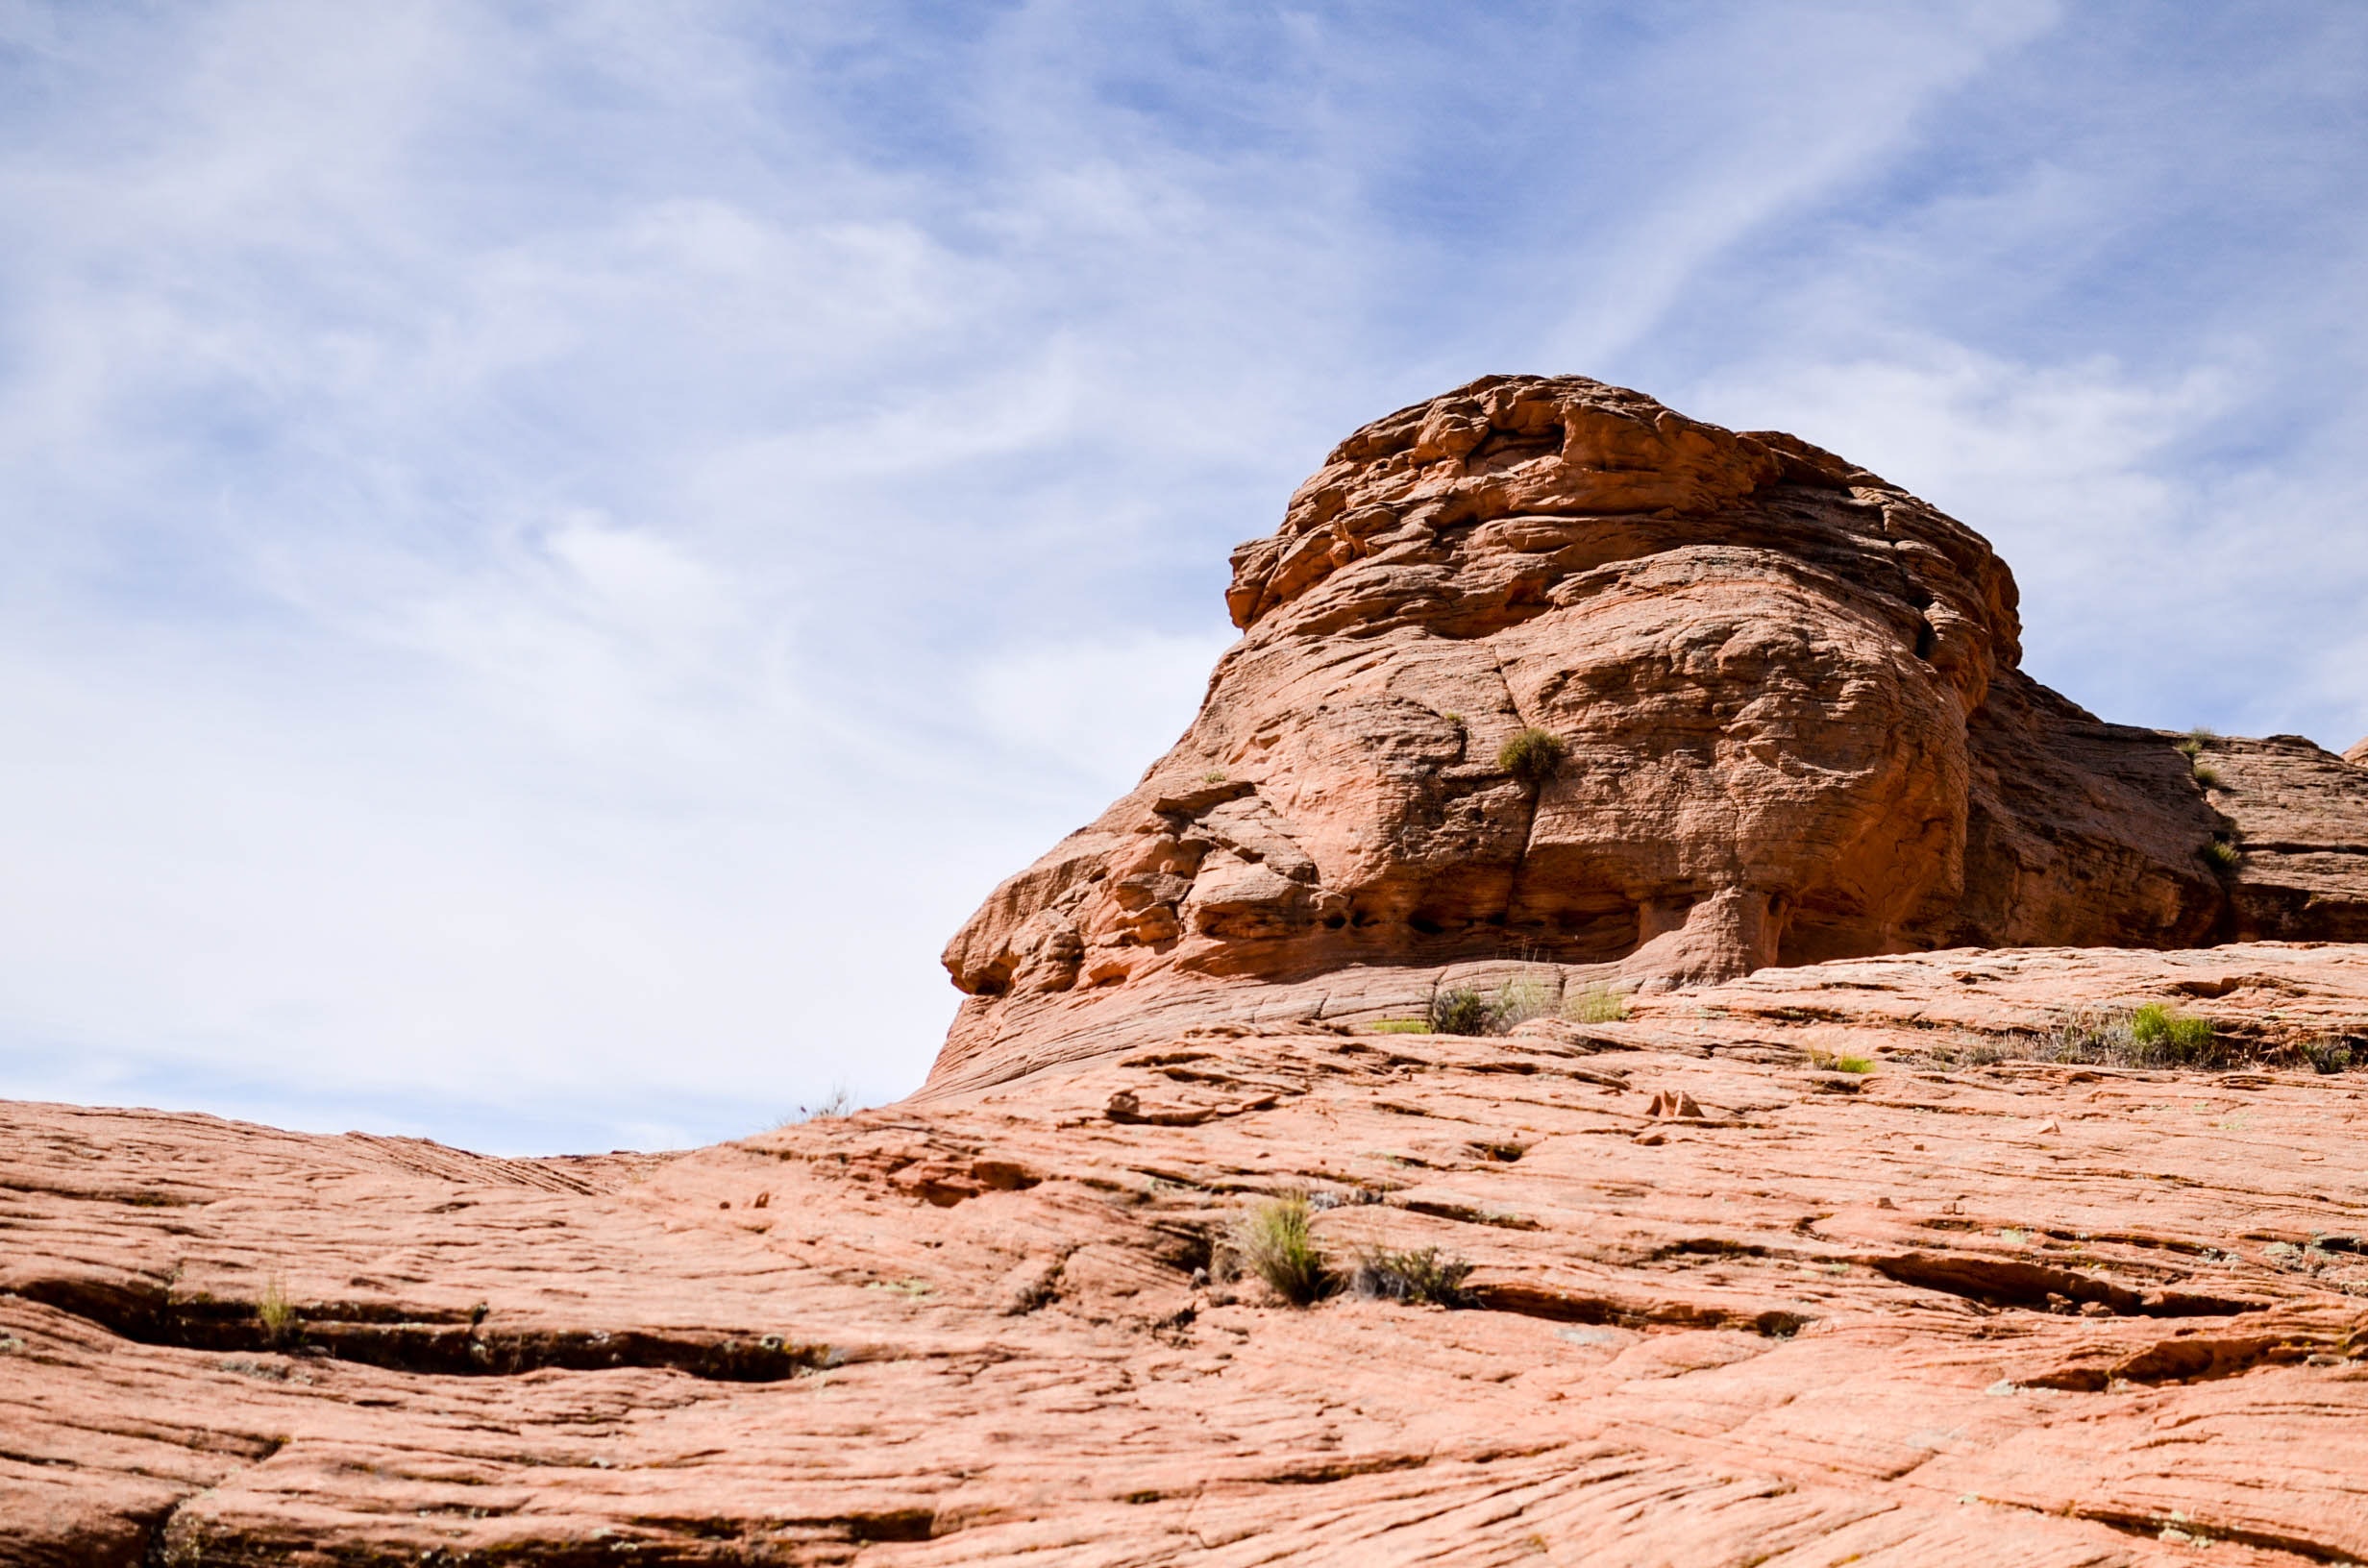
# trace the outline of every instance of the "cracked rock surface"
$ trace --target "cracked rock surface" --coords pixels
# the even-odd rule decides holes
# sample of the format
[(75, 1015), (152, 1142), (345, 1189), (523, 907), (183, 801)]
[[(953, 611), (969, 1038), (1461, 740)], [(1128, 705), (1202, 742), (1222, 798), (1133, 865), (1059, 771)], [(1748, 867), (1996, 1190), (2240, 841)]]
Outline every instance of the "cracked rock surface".
[[(2252, 943), (2192, 951), (1958, 950), (1768, 969), (1721, 986), (1641, 996), (1615, 1022), (1539, 1018), (1481, 1039), (1294, 1023), (1181, 1028), (1147, 1048), (677, 1155), (493, 1161), (407, 1139), (296, 1135), (188, 1115), (0, 1105), (0, 1564), (1184, 1563), (2105, 1564), (2368, 1561), (2368, 1071), (2314, 1071), (2296, 1051), (2368, 1045), (2368, 947)], [(1371, 1248), (1470, 1264), (1458, 1310), (1338, 1294), (1296, 1310), (1226, 1271), (1221, 1238), (1251, 1207), (1292, 1190), (1311, 1195), (1315, 1242), (1342, 1272)], [(2048, 1030), (2151, 1000), (2205, 1017), (2275, 1067), (2173, 1072), (2028, 1060)]]

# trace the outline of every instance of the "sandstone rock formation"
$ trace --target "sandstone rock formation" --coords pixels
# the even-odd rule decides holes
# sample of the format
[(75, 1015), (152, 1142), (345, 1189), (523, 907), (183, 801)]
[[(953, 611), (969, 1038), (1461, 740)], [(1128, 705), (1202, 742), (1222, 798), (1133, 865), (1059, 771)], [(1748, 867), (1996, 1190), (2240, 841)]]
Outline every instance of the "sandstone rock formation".
[(2345, 753), (2345, 760), (2358, 767), (2368, 767), (2368, 737), (2365, 737)]
[(2302, 736), (2281, 735), (2258, 741), (2205, 737), (2197, 745), (2196, 772), (2211, 781), (2208, 792), (2243, 856), (2227, 882), (2228, 904), (2214, 934), (2243, 939), (2263, 935), (2354, 943), (2368, 942), (2368, 772), (2341, 761)]
[[(2257, 944), (2179, 953), (2036, 950), (1848, 960), (1638, 1001), (1629, 1019), (1584, 1027), (1545, 1020), (1487, 1040), (1299, 1027), (1206, 1029), (1155, 1049), (675, 1156), (498, 1162), (404, 1139), (309, 1137), (185, 1115), (0, 1104), (0, 1563), (12, 1567), (672, 1564), (1668, 1564), (1671, 1568), (2191, 1563), (2245, 1568), (2368, 1560), (2368, 1074), (2285, 1066), (2208, 1076), (2010, 1060), (2052, 1025), (2151, 999), (2187, 1007), (2258, 1047), (2368, 1052), (2368, 948)], [(1344, 1267), (1367, 1245), (1471, 1263), (1463, 1311), (1338, 1296), (1302, 1311), (1208, 1274), (1213, 1242), (1253, 1203), (1294, 1188), (1316, 1193), (1315, 1238)]]
[[(2105, 724), (2019, 672), (2013, 580), (1982, 539), (1893, 487), (1789, 436), (1721, 431), (1593, 381), (1492, 379), (1369, 426), (1295, 496), (1280, 533), (1238, 552), (1231, 604), (1243, 628), (1188, 735), (1111, 811), (997, 891), (946, 954), (969, 998), (928, 1086), (909, 1101), (681, 1154), (495, 1161), (404, 1139), (309, 1137), (193, 1116), (0, 1103), (0, 1568), (736, 1565), (1571, 1564), (1913, 1568), (1941, 1563), (2298, 1565), (2368, 1561), (2368, 754)], [(1335, 1290), (1295, 1309), (1240, 1266), (1242, 1223), (1275, 1201), (1304, 1203)], [(1488, 1038), (1427, 1033), (1416, 1017), (1458, 990), (1520, 1000), (1529, 1018)], [(2157, 1048), (2216, 1071), (2142, 1066), (2140, 1019)]]
[[(2177, 945), (2249, 938), (2368, 940), (2368, 780), (2305, 741), (2218, 742), (2192, 764), (2172, 734), (2105, 723), (2021, 674), (2014, 580), (1983, 538), (1895, 486), (1788, 434), (1729, 432), (1591, 380), (1492, 377), (1375, 422), (1344, 440), (1291, 500), (1279, 531), (1237, 550), (1228, 603), (1244, 638), (1221, 659), (1196, 723), (1134, 791), (997, 890), (946, 948), (946, 968), (968, 994), (931, 1085), (985, 1082), (1154, 1036), (1180, 1017), (1351, 1019), (1423, 1008), (1441, 983), (1547, 960), (1553, 988), (1722, 980), (1766, 966), (1958, 945)], [(1499, 764), (1507, 742), (1535, 728), (1560, 741), (1560, 765), (1525, 780)]]

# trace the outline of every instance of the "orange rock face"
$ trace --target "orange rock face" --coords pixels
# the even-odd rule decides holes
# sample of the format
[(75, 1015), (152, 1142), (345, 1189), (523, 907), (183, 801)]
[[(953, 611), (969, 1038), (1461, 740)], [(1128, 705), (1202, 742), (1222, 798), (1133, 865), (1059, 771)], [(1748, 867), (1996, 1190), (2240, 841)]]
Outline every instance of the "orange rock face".
[[(1353, 1020), (1425, 1006), (1438, 988), (1513, 960), (1554, 965), (1554, 986), (1655, 987), (1728, 978), (1764, 967), (1955, 945), (2178, 945), (2241, 938), (2368, 940), (2368, 780), (2305, 741), (2219, 742), (2192, 764), (2168, 734), (2104, 723), (2020, 674), (2014, 581), (1984, 539), (1912, 496), (1792, 436), (1733, 432), (1690, 420), (1638, 394), (1579, 379), (1491, 378), (1376, 422), (1345, 440), (1292, 499), (1279, 532), (1237, 550), (1228, 604), (1245, 637), (1221, 659), (1194, 726), (1123, 799), (996, 891), (945, 950), (952, 979), (968, 993), (932, 1084), (985, 1082), (1154, 1036), (1179, 1018)], [(1551, 768), (1517, 777), (1504, 747), (1533, 729), (1560, 743)]]
[[(1209, 1028), (1044, 1075), (666, 1157), (497, 1162), (401, 1139), (304, 1137), (191, 1116), (0, 1104), (0, 1562), (14, 1568), (352, 1564), (1495, 1563), (1727, 1565), (2174, 1564), (2278, 1565), (2368, 1560), (2368, 1072), (2313, 1070), (2368, 1054), (2368, 948), (2254, 944), (2189, 952), (1955, 951), (1769, 969), (1718, 988), (1640, 997), (1626, 1019), (1468, 1039), (1328, 1027)], [(1343, 1289), (1300, 1310), (1224, 1268), (1222, 1238), (1262, 1202), (1310, 1192), (1314, 1244), (1341, 1277), (1369, 1253), (1416, 1254), (1460, 1276), (1451, 1310)], [(2283, 1064), (2250, 1072), (2186, 1073), (2025, 1061), (2046, 1032), (2152, 1000), (2184, 1009)]]

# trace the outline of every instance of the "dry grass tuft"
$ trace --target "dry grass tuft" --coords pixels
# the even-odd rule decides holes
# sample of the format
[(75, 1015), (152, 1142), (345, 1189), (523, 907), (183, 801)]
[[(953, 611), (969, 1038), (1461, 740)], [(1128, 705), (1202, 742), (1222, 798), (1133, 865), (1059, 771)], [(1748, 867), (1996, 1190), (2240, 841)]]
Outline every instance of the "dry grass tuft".
[(1349, 1280), (1349, 1289), (1359, 1297), (1457, 1308), (1471, 1305), (1474, 1299), (1463, 1285), (1474, 1266), (1464, 1260), (1443, 1258), (1436, 1247), (1411, 1251), (1370, 1250), (1362, 1253)]
[(1303, 1308), (1331, 1293), (1338, 1285), (1310, 1231), (1311, 1205), (1304, 1194), (1291, 1193), (1259, 1204), (1237, 1221), (1230, 1237), (1231, 1249), (1242, 1267), (1264, 1281), (1284, 1301)]
[(256, 1306), (257, 1316), (267, 1343), (277, 1346), (291, 1342), (302, 1335), (302, 1317), (288, 1296), (284, 1275), (275, 1272), (268, 1275)]
[(1572, 1021), (1591, 1024), (1619, 1021), (1627, 1017), (1627, 1004), (1621, 993), (1607, 985), (1597, 984), (1587, 987), (1568, 999), (1564, 1010), (1564, 1017)]

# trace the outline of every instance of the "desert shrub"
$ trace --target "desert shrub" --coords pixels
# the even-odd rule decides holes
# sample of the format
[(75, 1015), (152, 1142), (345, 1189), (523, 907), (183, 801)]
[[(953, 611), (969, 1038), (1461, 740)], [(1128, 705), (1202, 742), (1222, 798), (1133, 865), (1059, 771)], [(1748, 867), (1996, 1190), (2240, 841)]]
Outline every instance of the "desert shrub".
[(1349, 1279), (1349, 1288), (1363, 1299), (1381, 1299), (1455, 1308), (1472, 1304), (1473, 1296), (1463, 1286), (1474, 1266), (1466, 1261), (1443, 1258), (1435, 1246), (1413, 1251), (1369, 1250), (1362, 1252)]
[(1564, 1017), (1580, 1023), (1600, 1023), (1622, 1020), (1626, 1016), (1627, 1010), (1623, 996), (1607, 985), (1598, 984), (1587, 987), (1566, 1002)]
[(2214, 839), (2206, 845), (2201, 852), (2206, 860), (2217, 870), (2233, 871), (2242, 860), (2242, 851), (2237, 845), (2224, 839)]
[(266, 1342), (273, 1345), (286, 1344), (301, 1335), (301, 1317), (288, 1296), (284, 1277), (275, 1273), (268, 1276), (256, 1305), (256, 1313)]
[(1372, 1032), (1388, 1034), (1416, 1034), (1431, 1032), (1431, 1024), (1428, 1018), (1385, 1018), (1372, 1021), (1366, 1026)]
[(1848, 1074), (1862, 1075), (1874, 1072), (1874, 1063), (1868, 1058), (1850, 1055), (1842, 1055), (1836, 1058), (1833, 1064), (1835, 1070)]
[(2296, 1053), (2303, 1062), (2321, 1074), (2334, 1074), (2352, 1069), (2357, 1059), (2351, 1041), (2340, 1037), (2330, 1035), (2308, 1041), (2296, 1047)]
[(1428, 1021), (1431, 1033), (1474, 1036), (1495, 1032), (1500, 1025), (1495, 1006), (1475, 991), (1468, 987), (1442, 988), (1435, 992), (1430, 1004)]
[(2080, 1013), (2045, 1033), (2026, 1054), (2033, 1061), (2150, 1067), (2222, 1066), (2232, 1065), (2237, 1054), (2232, 1042), (2222, 1041), (2210, 1020), (2187, 1015), (2158, 1001), (2123, 1014)]
[(2208, 726), (2198, 725), (2191, 729), (2188, 735), (2177, 744), (2177, 749), (2191, 759), (2197, 757), (2210, 745), (2221, 739), (2216, 731)]
[(2183, 1014), (2163, 1003), (2145, 1003), (2134, 1011), (2128, 1023), (2133, 1058), (2140, 1065), (2182, 1066), (2199, 1064), (2214, 1055), (2215, 1029), (2208, 1019)]
[(1975, 1036), (1961, 1036), (1954, 1042), (1936, 1047), (1929, 1054), (1934, 1064), (1945, 1069), (1978, 1068), (1996, 1066), (2013, 1059), (2017, 1052), (2010, 1043)]
[(2027, 1054), (2030, 1060), (2105, 1065), (2132, 1065), (2134, 1045), (2129, 1015), (2111, 1015), (2082, 1011), (2045, 1033)]
[(1497, 758), (1498, 768), (1531, 788), (1540, 787), (1557, 772), (1567, 755), (1567, 744), (1551, 732), (1531, 726), (1518, 732), (1502, 744)]
[(1231, 1239), (1232, 1249), (1243, 1268), (1264, 1281), (1279, 1297), (1295, 1306), (1307, 1306), (1330, 1293), (1337, 1284), (1310, 1232), (1311, 1204), (1303, 1194), (1286, 1194), (1256, 1206), (1236, 1224)]
[(2198, 762), (2191, 767), (2192, 775), (2200, 786), (2207, 791), (2222, 790), (2227, 787), (2225, 777), (2214, 768), (2208, 764)]
[(1533, 1018), (1551, 1017), (1555, 1014), (1554, 998), (1545, 985), (1532, 980), (1514, 980), (1501, 987), (1492, 1007), (1492, 1030), (1500, 1031)]

